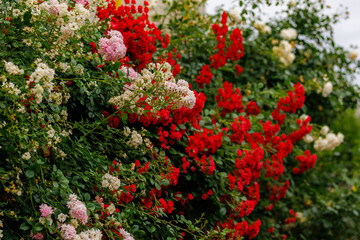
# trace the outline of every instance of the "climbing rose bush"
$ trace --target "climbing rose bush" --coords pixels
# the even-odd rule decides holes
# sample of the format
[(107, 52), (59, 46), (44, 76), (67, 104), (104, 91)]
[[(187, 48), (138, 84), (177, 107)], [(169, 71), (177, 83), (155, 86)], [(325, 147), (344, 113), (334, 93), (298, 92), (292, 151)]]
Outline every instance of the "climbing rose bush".
[[(195, 45), (191, 33), (181, 34), (191, 18), (179, 20), (171, 13), (165, 35), (149, 18), (149, 2), (139, 5), (127, 0), (117, 9), (114, 1), (48, 1), (18, 1), (2, 3), (0, 14), (0, 41), (4, 47), (1, 51), (0, 78), (2, 82), (0, 102), (0, 153), (2, 160), (0, 166), (1, 190), (0, 235), (3, 239), (45, 239), (49, 238), (76, 239), (222, 239), (256, 238), (267, 219), (265, 211), (270, 211), (281, 203), (291, 185), (288, 173), (299, 176), (316, 165), (317, 158), (310, 144), (304, 144), (303, 139), (310, 143), (315, 140), (314, 150), (332, 150), (343, 141), (344, 135), (329, 133), (328, 129), (320, 132), (326, 139), (312, 133), (311, 116), (303, 115), (306, 102), (306, 86), (297, 80), (281, 86), (262, 85), (258, 91), (238, 85), (233, 81), (236, 77), (241, 78), (246, 70), (243, 60), (246, 53), (239, 16), (233, 11), (229, 15), (225, 11), (212, 19), (210, 26), (202, 35), (207, 45), (206, 50)], [(284, 40), (277, 49), (272, 47), (274, 60), (282, 68), (290, 67), (294, 60), (293, 45), (287, 42), (298, 38), (297, 30), (288, 28), (279, 33)], [(198, 1), (183, 1), (191, 16), (197, 16), (195, 9), (205, 3)], [(284, 224), (296, 223), (297, 212), (288, 210)], [(268, 34), (272, 31), (270, 27), (257, 24), (257, 28)], [(324, 91), (328, 97), (332, 89), (327, 85)], [(204, 30), (203, 26), (197, 26), (198, 31)], [(269, 228), (267, 232), (272, 233), (275, 229)]]

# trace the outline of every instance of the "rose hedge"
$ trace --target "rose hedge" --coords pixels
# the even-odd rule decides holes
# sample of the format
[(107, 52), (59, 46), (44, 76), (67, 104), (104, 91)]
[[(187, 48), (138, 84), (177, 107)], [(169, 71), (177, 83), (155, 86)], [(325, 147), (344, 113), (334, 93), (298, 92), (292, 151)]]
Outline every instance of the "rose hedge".
[[(314, 29), (323, 32), (334, 23), (320, 11), (324, 6), (314, 6), (304, 11), (300, 5), (286, 9), (291, 21), (275, 20), (270, 24), (240, 25), (241, 17), (254, 21), (248, 11), (223, 13), (213, 16), (201, 15), (195, 10), (206, 1), (177, 1), (172, 4), (159, 28), (148, 19), (149, 5), (136, 6), (134, 0), (116, 8), (113, 1), (27, 1), (2, 2), (1, 9), (1, 79), (3, 83), (0, 104), (2, 125), (0, 130), (1, 146), (1, 236), (5, 239), (215, 239), (255, 238), (260, 233), (259, 238), (295, 237), (294, 225), (301, 209), (292, 209), (292, 201), (279, 201), (289, 193), (291, 198), (304, 184), (304, 172), (314, 167), (317, 158), (313, 151), (326, 150), (329, 155), (345, 138), (341, 133), (334, 134), (322, 125), (325, 117), (336, 117), (346, 104), (357, 105), (358, 90), (347, 82), (355, 71), (342, 48), (335, 47), (330, 36), (319, 38)], [(300, 18), (306, 19), (318, 17), (321, 28), (311, 22), (306, 31), (301, 29)], [(322, 45), (332, 44), (326, 53)], [(324, 103), (330, 103), (332, 109), (327, 110)], [(323, 104), (320, 112), (316, 104)]]

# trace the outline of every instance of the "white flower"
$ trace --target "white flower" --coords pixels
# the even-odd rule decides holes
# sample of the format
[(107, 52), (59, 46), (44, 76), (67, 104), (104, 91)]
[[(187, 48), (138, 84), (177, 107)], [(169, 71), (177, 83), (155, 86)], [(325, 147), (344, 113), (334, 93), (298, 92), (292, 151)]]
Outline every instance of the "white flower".
[(109, 207), (106, 209), (110, 214), (114, 213), (116, 209), (114, 204), (112, 202)]
[(120, 187), (121, 183), (119, 179), (115, 176), (110, 175), (110, 174), (107, 173), (103, 176), (102, 181), (102, 185), (104, 188), (108, 188), (112, 191), (118, 190)]
[(82, 232), (76, 236), (74, 240), (101, 240), (102, 238), (102, 234), (100, 230), (96, 229), (91, 229), (84, 232)]
[(51, 219), (51, 215), (49, 215), (45, 218), (48, 222), (49, 220), (49, 226), (51, 226), (53, 222), (52, 217)]
[(274, 46), (273, 49), (274, 53), (277, 54), (280, 60), (285, 66), (289, 66), (294, 60), (295, 59), (295, 55), (292, 52), (292, 46), (288, 41), (284, 40), (282, 40), (279, 46)]
[(271, 30), (272, 31), (270, 26), (266, 25), (265, 25), (262, 30), (261, 32), (265, 34), (271, 34)]
[(356, 51), (353, 51), (349, 52), (349, 57), (351, 60), (355, 60), (357, 58), (358, 54)]
[(105, 179), (104, 178), (101, 184), (102, 184), (102, 187), (107, 188), (108, 188), (110, 184), (108, 183), (110, 182)]
[(22, 157), (23, 159), (28, 160), (32, 157), (31, 156), (29, 152), (27, 152), (23, 154)]
[(321, 134), (324, 136), (326, 136), (329, 131), (330, 130), (328, 126), (327, 127), (326, 125), (322, 127), (320, 133)]
[(129, 145), (135, 148), (139, 148), (137, 147), (143, 143), (143, 141), (142, 136), (134, 130), (133, 130), (131, 135), (131, 139), (127, 142), (128, 144)]
[(67, 215), (66, 215), (62, 213), (61, 212), (58, 216), (58, 221), (62, 223), (66, 221)]
[(317, 151), (322, 151), (326, 149), (328, 144), (328, 141), (327, 140), (322, 138), (323, 137), (319, 137), (315, 142), (314, 145), (314, 149)]
[(6, 70), (9, 74), (14, 75), (22, 75), (24, 74), (24, 70), (21, 69), (13, 63), (11, 62), (6, 62), (4, 59), (5, 67)]
[(287, 28), (289, 29), (285, 29), (281, 30), (280, 36), (284, 38), (286, 40), (292, 40), (297, 38), (297, 33), (295, 29), (293, 28)]
[(258, 28), (258, 30), (263, 28), (265, 25), (263, 22), (259, 21), (255, 21), (253, 25), (257, 30)]
[(14, 9), (13, 12), (13, 16), (16, 17), (20, 15), (21, 13), (22, 12), (18, 9)]
[(291, 7), (295, 7), (296, 5), (296, 0), (290, 0), (289, 4), (290, 4)]
[(124, 134), (125, 136), (129, 136), (131, 133), (131, 129), (128, 127), (124, 127)]
[(240, 15), (240, 13), (235, 9), (233, 9), (229, 11), (229, 14), (232, 19), (236, 22), (239, 22), (241, 20)]
[(149, 8), (153, 8), (154, 7), (157, 5), (157, 0), (151, 0), (149, 4)]
[[(321, 137), (318, 138), (315, 142), (314, 146), (315, 150), (320, 151), (327, 150), (332, 151), (343, 142), (344, 138), (344, 136), (342, 133), (338, 133), (336, 136), (334, 133), (327, 133), (325, 139)], [(328, 130), (327, 126), (322, 127), (325, 129), (322, 134), (328, 131)]]
[(307, 143), (311, 143), (314, 139), (311, 135), (307, 134), (304, 138), (304, 142)]
[(30, 46), (31, 46), (32, 42), (32, 40), (30, 39), (24, 39), (23, 42), (25, 45)]
[(39, 219), (39, 223), (41, 223), (43, 225), (47, 224), (46, 223), (45, 218), (44, 217), (40, 217)]
[(299, 119), (302, 121), (304, 121), (310, 116), (306, 114), (302, 114)]
[(344, 139), (344, 135), (342, 133), (338, 133), (337, 136), (339, 142), (340, 140), (340, 143), (342, 143)]
[(333, 86), (331, 82), (327, 82), (324, 86), (322, 90), (322, 95), (323, 97), (327, 97), (332, 91), (333, 90)]
[(47, 131), (48, 136), (49, 138), (53, 138), (55, 134), (55, 131), (51, 126), (50, 130)]
[(254, 22), (253, 26), (262, 33), (265, 34), (270, 34), (271, 32), (271, 27), (267, 25), (260, 21), (255, 21), (257, 22)]
[(73, 218), (70, 220), (70, 224), (76, 228), (78, 227), (79, 223), (77, 219)]

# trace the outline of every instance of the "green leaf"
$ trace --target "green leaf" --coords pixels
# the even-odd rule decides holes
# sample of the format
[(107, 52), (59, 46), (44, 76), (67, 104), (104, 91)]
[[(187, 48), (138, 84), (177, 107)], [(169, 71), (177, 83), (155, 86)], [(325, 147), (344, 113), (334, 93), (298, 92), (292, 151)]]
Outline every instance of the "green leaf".
[(163, 179), (160, 183), (162, 186), (167, 186), (171, 183), (166, 179)]
[(35, 174), (32, 170), (26, 170), (25, 175), (29, 178), (33, 178)]
[(126, 123), (128, 118), (128, 115), (125, 113), (123, 113), (121, 117), (123, 122)]
[(88, 204), (87, 205), (88, 209), (94, 211), (96, 209), (96, 205), (94, 203), (90, 203)]
[(61, 185), (65, 188), (67, 188), (69, 183), (69, 180), (65, 177), (61, 177), (59, 181)]
[(255, 117), (259, 120), (264, 119), (264, 115), (263, 114), (259, 114)]
[(84, 195), (85, 201), (90, 201), (91, 197), (89, 193), (85, 193)]
[(20, 225), (20, 229), (24, 231), (28, 231), (31, 227), (25, 222)]
[(222, 207), (222, 209), (221, 207), (219, 211), (221, 216), (224, 216), (226, 214), (227, 210), (225, 207)]
[(152, 233), (156, 231), (156, 230), (155, 226), (152, 226), (149, 231), (151, 232), (149, 233)]
[(37, 224), (36, 222), (35, 226), (34, 224), (32, 229), (34, 233), (34, 234), (43, 230), (43, 225), (42, 224), (38, 222)]

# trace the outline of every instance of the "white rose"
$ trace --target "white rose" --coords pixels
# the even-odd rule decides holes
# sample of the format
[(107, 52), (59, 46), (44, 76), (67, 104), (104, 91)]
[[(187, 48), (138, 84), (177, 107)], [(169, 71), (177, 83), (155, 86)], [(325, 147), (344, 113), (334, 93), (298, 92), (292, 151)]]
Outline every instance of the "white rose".
[(332, 91), (333, 90), (333, 86), (331, 82), (327, 82), (324, 86), (322, 90), (322, 95), (323, 97), (327, 97)]
[(292, 40), (297, 38), (297, 33), (295, 29), (293, 28), (287, 28), (289, 29), (285, 29), (281, 30), (281, 34), (280, 32), (281, 37), (282, 37), (287, 40)]
[(328, 126), (323, 126), (321, 129), (320, 134), (324, 135), (325, 137), (329, 131), (330, 130)]
[(307, 134), (304, 138), (304, 142), (307, 143), (311, 143), (314, 139), (311, 135)]
[(270, 26), (266, 25), (265, 25), (262, 30), (261, 32), (265, 34), (271, 34), (271, 30), (272, 31)]
[(322, 138), (323, 137), (319, 137), (315, 142), (314, 145), (314, 149), (317, 151), (322, 151), (326, 149), (328, 144), (328, 141), (327, 140)]
[(232, 19), (236, 22), (239, 22), (241, 20), (240, 15), (240, 14), (237, 10), (233, 9), (229, 11), (229, 14)]
[(355, 60), (357, 58), (358, 54), (356, 51), (352, 51), (349, 53), (349, 57), (351, 60)]

